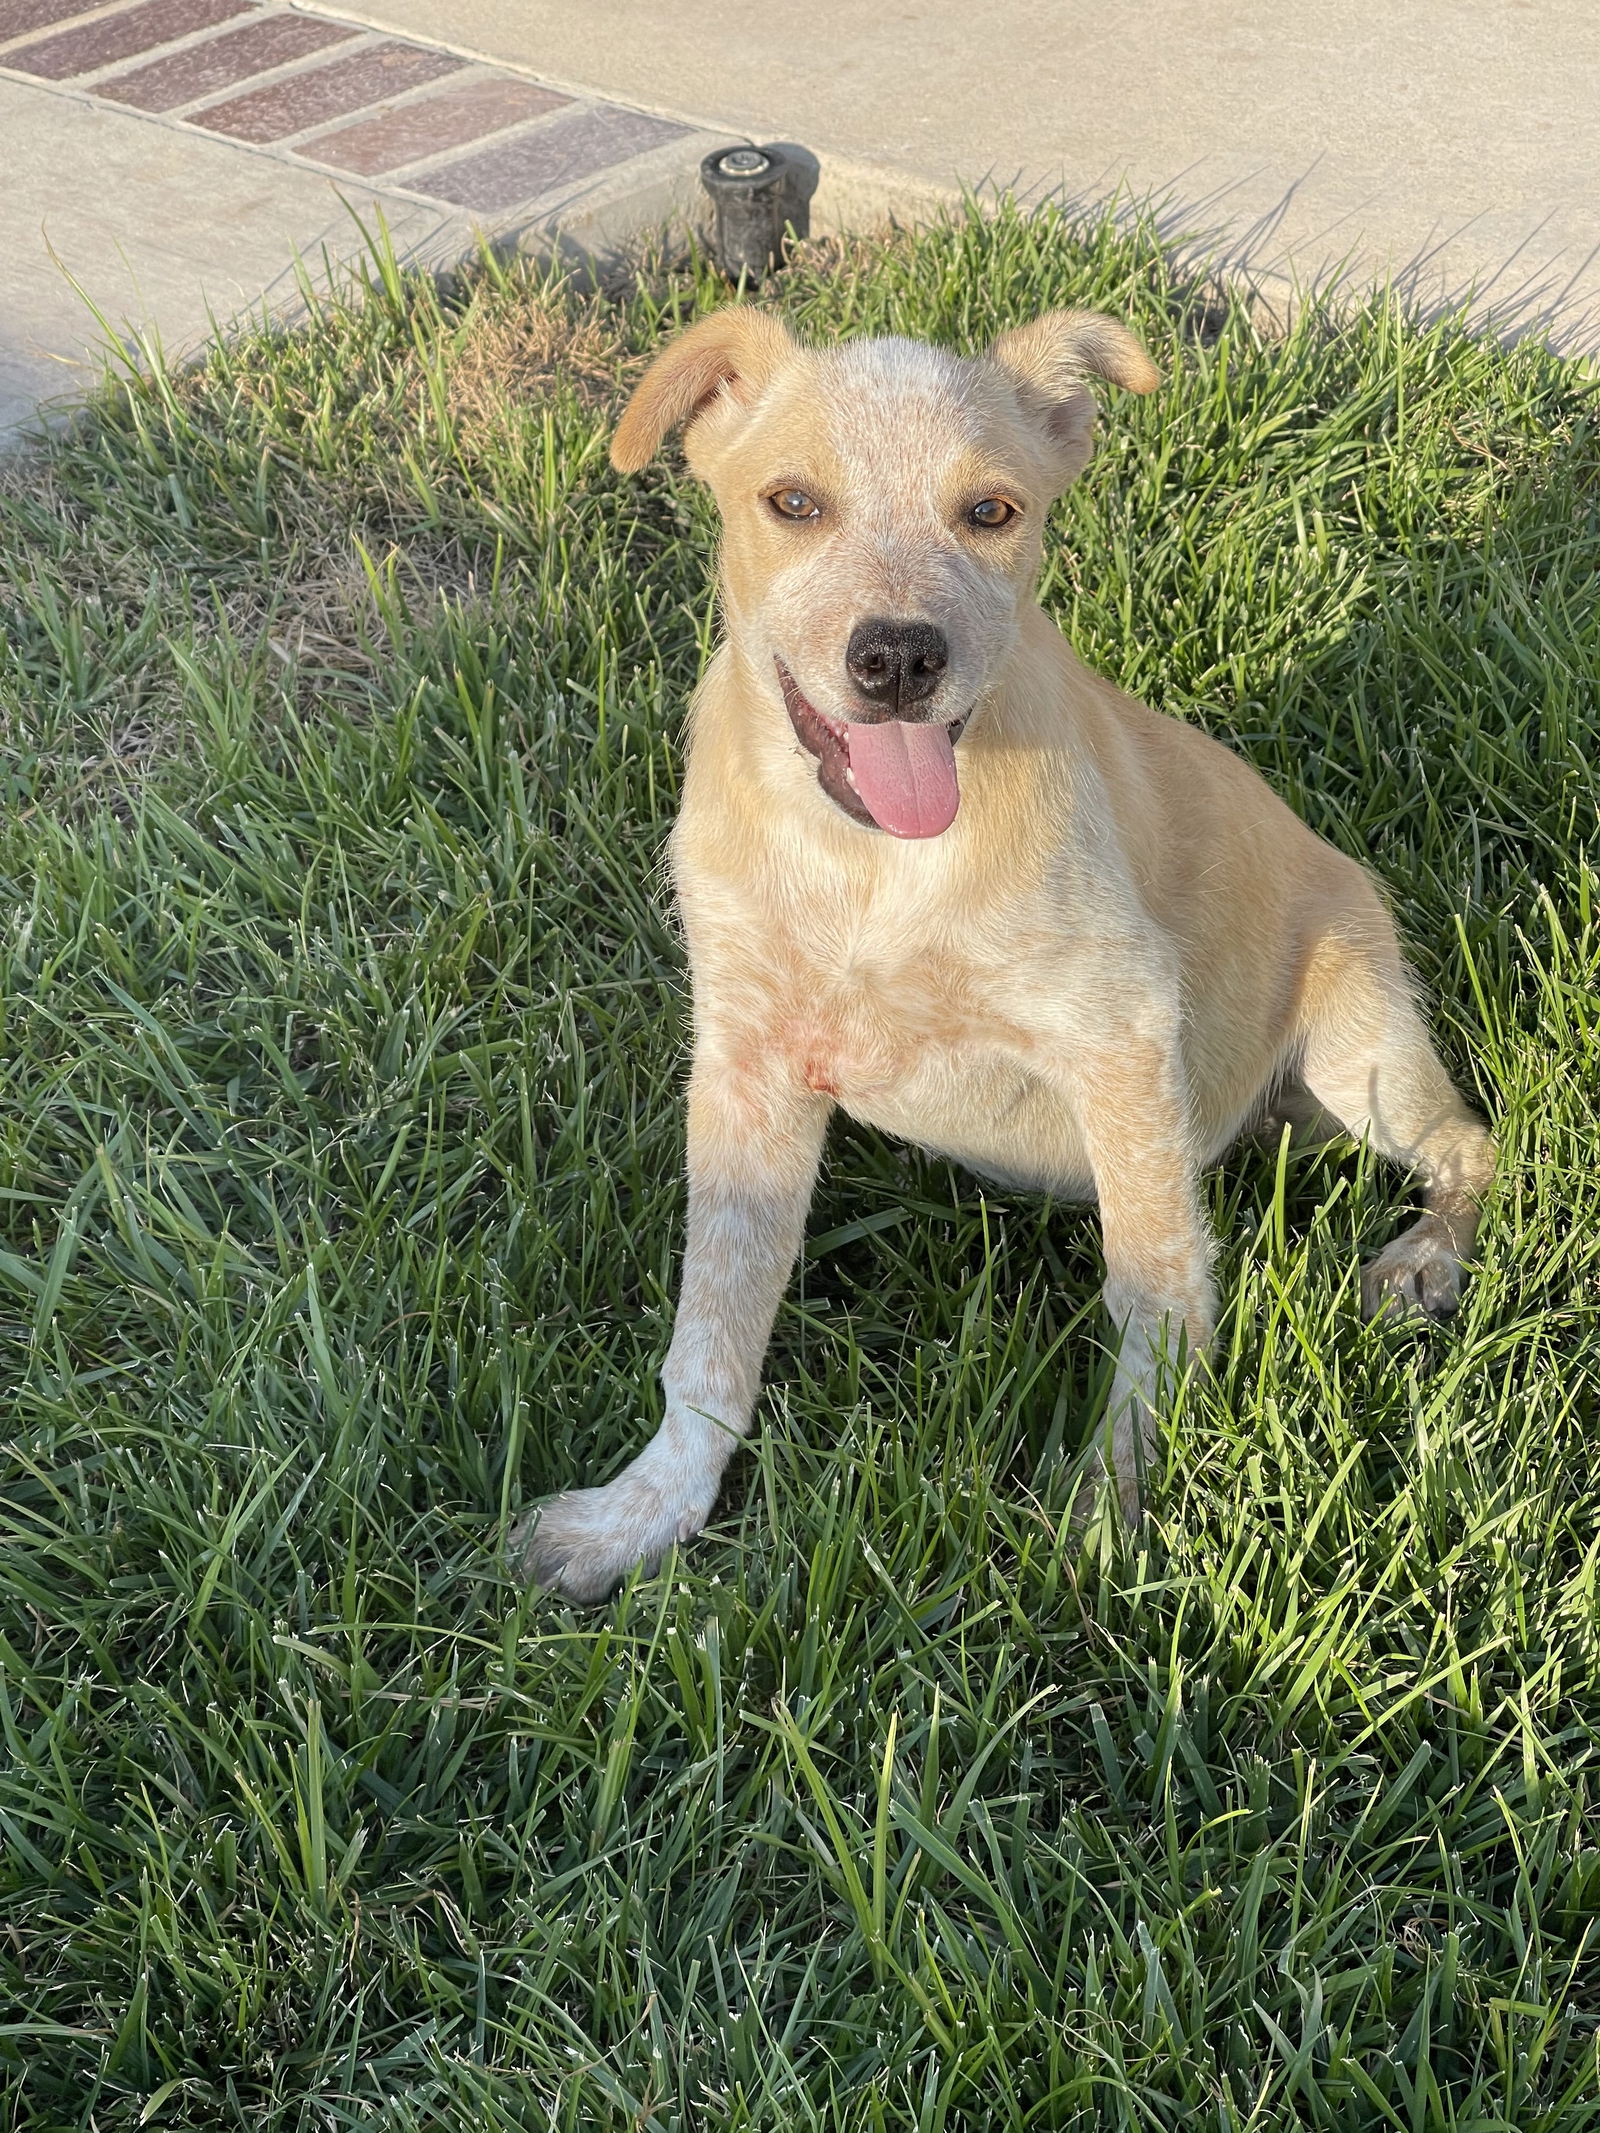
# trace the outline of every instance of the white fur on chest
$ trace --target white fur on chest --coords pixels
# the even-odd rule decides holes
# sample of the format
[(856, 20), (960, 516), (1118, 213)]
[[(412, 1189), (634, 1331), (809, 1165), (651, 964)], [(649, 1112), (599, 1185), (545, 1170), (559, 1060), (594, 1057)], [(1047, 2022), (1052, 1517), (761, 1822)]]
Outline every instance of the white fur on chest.
[(692, 951), (697, 934), (714, 945), (694, 962), (701, 1039), (728, 1049), (746, 1072), (798, 1079), (860, 1121), (1003, 1182), (1084, 1198), (1089, 1172), (1083, 1141), (1056, 1077), (1044, 1074), (1041, 1023), (1055, 1033), (1072, 1015), (1071, 959), (1057, 938), (1033, 939), (1017, 913), (1009, 924), (980, 909), (954, 915), (938, 895), (909, 896), (897, 891), (847, 903), (811, 896), (803, 912), (774, 913), (766, 899), (723, 894), (691, 896), (687, 910)]

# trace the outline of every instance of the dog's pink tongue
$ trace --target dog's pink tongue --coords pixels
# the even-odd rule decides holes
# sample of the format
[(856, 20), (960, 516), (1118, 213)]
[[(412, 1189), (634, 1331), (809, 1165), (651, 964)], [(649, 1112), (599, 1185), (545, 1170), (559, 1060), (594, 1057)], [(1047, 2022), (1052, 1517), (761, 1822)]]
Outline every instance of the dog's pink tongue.
[(880, 723), (851, 723), (846, 727), (849, 763), (860, 798), (881, 828), (905, 839), (934, 837), (949, 827), (958, 810), (959, 792), (952, 741), (943, 724), (888, 721)]

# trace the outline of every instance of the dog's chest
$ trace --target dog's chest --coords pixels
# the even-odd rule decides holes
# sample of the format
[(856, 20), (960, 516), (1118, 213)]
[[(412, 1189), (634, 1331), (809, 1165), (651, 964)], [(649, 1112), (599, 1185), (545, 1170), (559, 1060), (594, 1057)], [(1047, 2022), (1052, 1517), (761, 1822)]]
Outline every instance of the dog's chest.
[(845, 954), (799, 956), (775, 971), (772, 1042), (808, 1085), (863, 1121), (931, 1145), (948, 1145), (953, 1132), (970, 1125), (974, 1111), (994, 1118), (1013, 1111), (1029, 1087), (1030, 1039), (1006, 1018), (982, 972), (964, 959), (907, 942), (899, 952), (862, 948)]
[(1074, 1198), (1086, 1194), (1088, 1167), (1077, 1125), (1059, 1096), (1038, 1072), (1033, 1040), (988, 999), (979, 976), (937, 969), (835, 972), (804, 999), (791, 998), (791, 1010), (775, 1027), (776, 1044), (809, 1086), (832, 1099), (852, 1117), (1008, 1185), (1046, 1188)]
[(1018, 1006), (1051, 990), (1052, 972), (1021, 925), (961, 925), (948, 908), (880, 907), (865, 897), (851, 904), (815, 895), (799, 900), (693, 896), (684, 898), (700, 1034), (759, 1104), (764, 1085), (801, 1081), (861, 1122), (945, 1155), (991, 1177), (1076, 1194), (1086, 1173), (1080, 1136), (1042, 1053), (1038, 1022)]
[(1081, 1138), (1059, 1072), (1063, 1026), (1077, 1005), (1093, 1012), (1053, 911), (1021, 880), (997, 881), (960, 847), (872, 848), (863, 864), (824, 863), (800, 840), (743, 849), (732, 834), (715, 835), (716, 818), (684, 815), (674, 859), (694, 986), (698, 1053), (715, 1059), (757, 1108), (801, 1082), (868, 1125), (953, 1158), (986, 1175), (1076, 1193), (1086, 1172)]

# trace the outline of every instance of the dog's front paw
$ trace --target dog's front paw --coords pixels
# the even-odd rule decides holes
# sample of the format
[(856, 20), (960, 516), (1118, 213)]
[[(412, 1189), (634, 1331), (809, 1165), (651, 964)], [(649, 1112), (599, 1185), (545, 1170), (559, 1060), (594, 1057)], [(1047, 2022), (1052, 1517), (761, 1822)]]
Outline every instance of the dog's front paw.
[(702, 1528), (711, 1506), (691, 1507), (666, 1499), (658, 1489), (625, 1473), (606, 1486), (572, 1491), (542, 1501), (516, 1528), (510, 1543), (512, 1557), (529, 1583), (557, 1591), (580, 1604), (603, 1601), (636, 1566), (650, 1574), (673, 1545), (691, 1538)]
[(1097, 1452), (1074, 1505), (1071, 1521), (1073, 1531), (1081, 1531), (1096, 1512), (1109, 1479), (1124, 1524), (1136, 1527), (1143, 1513), (1143, 1477), (1158, 1442), (1158, 1420), (1149, 1406), (1137, 1398), (1122, 1405), (1112, 1426), (1108, 1461), (1104, 1447)]
[(1119, 1363), (1108, 1408), (1109, 1442), (1103, 1436), (1075, 1502), (1071, 1520), (1073, 1531), (1082, 1531), (1099, 1508), (1108, 1480), (1125, 1526), (1136, 1527), (1142, 1517), (1144, 1479), (1159, 1447), (1159, 1424), (1154, 1402), (1159, 1395), (1159, 1374), (1153, 1363), (1140, 1356), (1144, 1369), (1130, 1368), (1126, 1362)]
[(1371, 1320), (1387, 1313), (1400, 1317), (1447, 1318), (1458, 1309), (1463, 1281), (1463, 1268), (1441, 1222), (1427, 1215), (1399, 1236), (1361, 1270), (1362, 1315)]

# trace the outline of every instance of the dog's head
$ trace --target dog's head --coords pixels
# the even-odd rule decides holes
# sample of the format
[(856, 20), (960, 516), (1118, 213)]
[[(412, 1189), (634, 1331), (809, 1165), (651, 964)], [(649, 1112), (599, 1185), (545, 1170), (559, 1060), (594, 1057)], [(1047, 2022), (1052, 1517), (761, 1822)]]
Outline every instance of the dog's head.
[(812, 757), (822, 789), (852, 820), (905, 838), (938, 835), (955, 817), (959, 796), (955, 746), (1000, 673), (1038, 572), (1045, 511), (1090, 459), (1095, 406), (1085, 381), (1092, 374), (1142, 394), (1160, 381), (1139, 343), (1117, 322), (1097, 312), (1055, 312), (1005, 335), (978, 361), (901, 339), (859, 341), (817, 351), (800, 347), (773, 315), (737, 305), (699, 322), (652, 363), (624, 412), (611, 449), (619, 470), (643, 468), (672, 428), (685, 423), (688, 465), (712, 487), (725, 522), (722, 570), (730, 627), (754, 670)]

